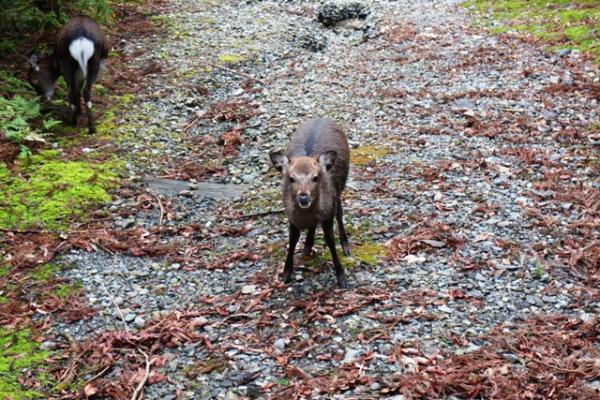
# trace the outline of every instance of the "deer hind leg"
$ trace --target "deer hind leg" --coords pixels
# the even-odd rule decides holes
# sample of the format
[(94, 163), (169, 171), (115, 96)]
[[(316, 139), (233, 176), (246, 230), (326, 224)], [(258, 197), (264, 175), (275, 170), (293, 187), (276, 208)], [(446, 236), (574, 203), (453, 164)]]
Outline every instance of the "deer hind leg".
[(350, 256), (350, 250), (348, 238), (344, 227), (343, 220), (343, 212), (341, 198), (338, 197), (337, 201), (336, 212), (336, 217), (338, 225), (338, 228), (340, 236), (340, 240), (344, 255), (346, 256)]
[(310, 257), (314, 243), (314, 240), (316, 228), (311, 228), (313, 229), (309, 229), (307, 235), (303, 251), (303, 257), (308, 258), (306, 257)]
[(326, 243), (329, 249), (331, 254), (338, 283), (339, 288), (343, 289), (347, 289), (347, 280), (344, 271), (343, 267), (340, 262), (337, 253), (335, 246), (334, 229), (334, 222), (332, 218), (331, 220), (323, 222), (322, 225), (324, 233)]
[(93, 120), (92, 109), (91, 92), (93, 84), (97, 78), (100, 68), (100, 63), (94, 63), (88, 63), (88, 75), (83, 90), (83, 94), (86, 110), (88, 122), (88, 130), (91, 135), (96, 132), (95, 124)]

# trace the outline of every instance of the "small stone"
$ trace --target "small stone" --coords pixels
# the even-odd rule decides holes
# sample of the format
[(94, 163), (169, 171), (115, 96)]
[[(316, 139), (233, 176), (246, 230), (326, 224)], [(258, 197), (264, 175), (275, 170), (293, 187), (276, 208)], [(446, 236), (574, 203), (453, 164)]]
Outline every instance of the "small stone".
[(556, 119), (557, 115), (555, 112), (548, 110), (547, 111), (546, 109), (542, 111), (542, 116), (546, 119), (551, 120)]
[(379, 346), (379, 352), (382, 354), (386, 355), (390, 355), (391, 354), (393, 350), (393, 346), (392, 345), (388, 343), (384, 343)]
[(359, 349), (347, 349), (346, 353), (342, 362), (344, 363), (348, 363), (352, 361), (357, 358), (364, 353), (364, 351)]
[(502, 356), (509, 361), (513, 363), (520, 363), (521, 361), (519, 357), (512, 353), (503, 353)]
[(282, 351), (285, 349), (286, 344), (284, 339), (282, 338), (278, 338), (274, 343), (274, 347), (279, 350)]
[(432, 247), (436, 248), (440, 248), (445, 246), (445, 243), (440, 241), (434, 240), (422, 240), (422, 242)]
[(41, 349), (44, 350), (51, 350), (55, 348), (56, 348), (56, 343), (51, 341), (44, 341), (40, 346)]
[(207, 325), (209, 322), (207, 318), (201, 316), (201, 317), (194, 318), (193, 322), (195, 326), (197, 326), (201, 327)]
[(404, 257), (404, 259), (408, 264), (420, 264), (425, 262), (426, 260), (427, 259), (423, 256), (418, 256), (411, 254), (408, 255)]
[(256, 291), (257, 285), (247, 285), (243, 286), (242, 290), (241, 290), (243, 294), (254, 294)]
[(381, 384), (378, 382), (374, 382), (370, 385), (370, 389), (374, 391), (376, 391), (380, 389), (381, 388)]
[(442, 306), (438, 306), (438, 310), (439, 310), (445, 313), (452, 314), (454, 311), (446, 305), (440, 305)]
[(477, 108), (477, 107), (473, 101), (466, 99), (462, 98), (460, 99), (459, 99), (454, 102), (454, 106), (457, 108), (464, 109), (468, 109), (473, 110)]
[(256, 180), (256, 176), (252, 174), (244, 174), (242, 177), (242, 182), (246, 183), (246, 184), (254, 182)]
[(136, 315), (132, 313), (129, 313), (124, 316), (124, 320), (128, 323), (130, 323), (136, 319)]
[(143, 328), (145, 325), (145, 321), (144, 319), (140, 317), (136, 317), (133, 322), (133, 323), (136, 328)]

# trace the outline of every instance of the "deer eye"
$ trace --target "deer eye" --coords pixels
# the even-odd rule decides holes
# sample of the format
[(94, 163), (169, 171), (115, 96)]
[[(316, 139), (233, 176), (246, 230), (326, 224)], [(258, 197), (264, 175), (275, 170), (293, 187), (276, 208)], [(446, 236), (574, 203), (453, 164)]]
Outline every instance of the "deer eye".
[(295, 181), (295, 179), (291, 177), (289, 177), (289, 181), (290, 183), (294, 183)]
[(312, 179), (313, 182), (317, 182), (319, 181), (319, 177), (318, 176), (314, 176)]

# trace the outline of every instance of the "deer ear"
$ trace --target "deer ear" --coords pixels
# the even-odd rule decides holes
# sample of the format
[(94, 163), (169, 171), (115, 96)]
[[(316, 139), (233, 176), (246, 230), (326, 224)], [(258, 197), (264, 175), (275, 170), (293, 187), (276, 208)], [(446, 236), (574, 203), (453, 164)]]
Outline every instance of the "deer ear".
[(281, 172), (285, 169), (286, 169), (289, 163), (289, 158), (280, 151), (270, 152), (270, 158), (272, 163), (277, 170)]
[(337, 152), (334, 150), (328, 150), (320, 155), (318, 159), (319, 164), (327, 171), (329, 171), (333, 166), (337, 157)]

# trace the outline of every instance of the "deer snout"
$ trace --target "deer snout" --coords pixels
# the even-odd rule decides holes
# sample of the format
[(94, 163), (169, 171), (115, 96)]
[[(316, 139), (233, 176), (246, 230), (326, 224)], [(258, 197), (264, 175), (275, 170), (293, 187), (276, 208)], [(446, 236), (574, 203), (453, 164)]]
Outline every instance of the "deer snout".
[(307, 193), (299, 193), (297, 196), (297, 201), (298, 205), (302, 208), (306, 208), (310, 207), (311, 203), (311, 198), (309, 194)]

